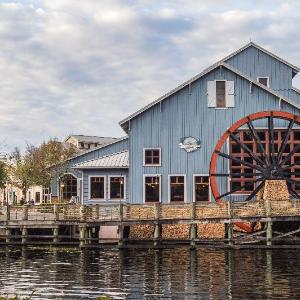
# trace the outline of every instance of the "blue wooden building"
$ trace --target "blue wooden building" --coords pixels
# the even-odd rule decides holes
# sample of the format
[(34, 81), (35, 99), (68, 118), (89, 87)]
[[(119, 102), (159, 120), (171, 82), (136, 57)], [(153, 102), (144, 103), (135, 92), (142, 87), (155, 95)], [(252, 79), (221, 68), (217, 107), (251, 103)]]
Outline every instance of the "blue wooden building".
[[(218, 141), (224, 132), (235, 122), (248, 115), (263, 111), (281, 111), (299, 115), (300, 105), (300, 91), (293, 87), (292, 82), (294, 77), (300, 69), (256, 44), (251, 42), (208, 68), (173, 90), (124, 119), (119, 123), (126, 135), (108, 144), (78, 156), (66, 162), (68, 167), (62, 189), (60, 189), (60, 178), (52, 178), (52, 193), (55, 197), (62, 190), (67, 200), (72, 196), (78, 196), (83, 204), (108, 203), (123, 201), (131, 203), (150, 203), (158, 201), (164, 203), (186, 203), (194, 201), (214, 201), (209, 186), (209, 171), (211, 156)], [(246, 196), (256, 188), (247, 175), (240, 178), (218, 178), (219, 190), (224, 193), (232, 186), (237, 187), (237, 191), (229, 196)], [(276, 119), (274, 123), (276, 140), (275, 147), (280, 147), (289, 123), (288, 120)], [(247, 173), (247, 166), (240, 164), (233, 165), (223, 158), (218, 165), (218, 172), (237, 172), (243, 174)], [(268, 149), (268, 127), (265, 120), (259, 120), (254, 123), (262, 141)], [(223, 151), (247, 160), (245, 152), (229, 141), (224, 144)], [(296, 124), (287, 144), (292, 148), (300, 142), (300, 132)], [(298, 150), (293, 157), (294, 171), (291, 178), (298, 180), (297, 170), (298, 154)], [(241, 128), (239, 134), (241, 139), (247, 140), (247, 129)], [(247, 188), (238, 190), (241, 183), (249, 182)], [(254, 148), (249, 141), (248, 146)]]

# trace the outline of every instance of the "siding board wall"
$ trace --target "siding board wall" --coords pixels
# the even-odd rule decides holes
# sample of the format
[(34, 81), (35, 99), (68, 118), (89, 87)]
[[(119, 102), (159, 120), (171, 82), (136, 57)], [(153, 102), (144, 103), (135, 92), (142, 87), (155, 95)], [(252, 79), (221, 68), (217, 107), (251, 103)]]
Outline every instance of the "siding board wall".
[[(74, 158), (68, 161), (66, 167), (66, 172), (70, 173), (77, 177), (82, 177), (82, 173), (81, 171), (72, 169), (72, 165), (73, 166), (78, 163), (85, 161), (91, 160), (97, 158), (107, 155), (119, 152), (126, 150), (128, 150), (128, 139), (127, 137), (118, 141), (103, 147), (93, 150), (81, 155)], [(53, 196), (58, 196), (58, 187), (57, 189), (58, 183), (57, 184), (58, 178), (54, 177), (51, 181), (51, 191)]]
[[(166, 203), (168, 198), (168, 174), (186, 174), (187, 184), (187, 193), (188, 201), (192, 201), (192, 174), (207, 174), (209, 170), (209, 165), (212, 152), (218, 140), (225, 130), (236, 121), (249, 114), (259, 111), (279, 109), (279, 101), (272, 95), (254, 85), (250, 94), (249, 82), (230, 71), (223, 68), (222, 70), (215, 70), (204, 77), (193, 83), (190, 91), (186, 88), (171, 96), (159, 105), (159, 104), (131, 120), (129, 155), (130, 159), (129, 182), (129, 200), (133, 203), (141, 203), (143, 192), (143, 174), (162, 174), (162, 202)], [(231, 80), (235, 81), (235, 107), (226, 109), (207, 108), (207, 80)], [(161, 147), (162, 163), (161, 167), (143, 167), (143, 148)], [(201, 140), (201, 148), (194, 152), (188, 153), (179, 147), (180, 138), (192, 136)], [(284, 103), (284, 110), (295, 113), (295, 109)], [(222, 180), (222, 191), (227, 191), (227, 180)], [(222, 161), (222, 171), (227, 170), (227, 161)]]
[[(84, 170), (83, 173), (83, 204), (104, 204), (115, 203), (119, 203), (119, 200), (112, 200), (108, 199), (108, 185), (109, 183), (108, 176), (125, 176), (126, 184), (126, 199), (128, 199), (128, 171), (123, 169), (116, 169), (110, 170), (106, 169), (104, 170)], [(105, 176), (106, 178), (106, 200), (90, 200), (89, 197), (89, 176)]]
[(254, 47), (252, 46), (232, 57), (225, 62), (230, 64), (244, 73), (250, 76), (255, 79), (258, 77), (263, 77), (267, 76), (270, 77), (270, 87), (275, 90), (280, 91), (284, 91), (292, 88), (292, 68)]

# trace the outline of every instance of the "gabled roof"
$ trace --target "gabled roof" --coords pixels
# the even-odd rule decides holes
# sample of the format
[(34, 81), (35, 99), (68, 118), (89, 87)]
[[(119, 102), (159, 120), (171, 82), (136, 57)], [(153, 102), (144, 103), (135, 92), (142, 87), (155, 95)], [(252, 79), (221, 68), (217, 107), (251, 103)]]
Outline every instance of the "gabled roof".
[(140, 114), (147, 110), (166, 99), (177, 92), (193, 83), (195, 81), (199, 79), (217, 68), (221, 67), (225, 67), (235, 73), (251, 82), (256, 85), (281, 99), (290, 104), (300, 109), (298, 105), (292, 101), (271, 89), (266, 87), (247, 75), (243, 73), (226, 63), (227, 60), (248, 48), (252, 46), (258, 49), (280, 61), (285, 64), (291, 67), (296, 73), (300, 71), (300, 68), (297, 67), (287, 62), (274, 54), (254, 43), (252, 41), (246, 45), (211, 66), (207, 68), (200, 73), (190, 79), (164, 95), (160, 97), (124, 119), (119, 122), (119, 124), (127, 133), (129, 128), (128, 122)]
[(105, 168), (105, 169), (128, 168), (129, 166), (129, 155), (128, 151), (125, 151), (121, 152), (108, 155), (91, 160), (76, 164), (71, 168), (76, 169), (94, 169), (94, 168), (98, 169)]
[(297, 74), (300, 70), (300, 68), (290, 63), (283, 59), (271, 52), (253, 42), (251, 42), (234, 52), (229, 55), (221, 60), (221, 61), (226, 62), (226, 61), (240, 53), (250, 47), (254, 47), (268, 55), (279, 61), (293, 69), (294, 73)]

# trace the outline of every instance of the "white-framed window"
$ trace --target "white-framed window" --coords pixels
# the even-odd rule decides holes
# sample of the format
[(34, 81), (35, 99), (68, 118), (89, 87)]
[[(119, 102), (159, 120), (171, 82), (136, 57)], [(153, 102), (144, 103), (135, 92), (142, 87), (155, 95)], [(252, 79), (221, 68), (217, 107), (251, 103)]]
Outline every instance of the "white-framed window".
[(143, 183), (143, 187), (144, 203), (150, 203), (161, 202), (161, 175), (159, 174), (145, 174), (144, 177)]
[(161, 148), (144, 148), (143, 161), (143, 165), (146, 166), (160, 166), (161, 164)]
[(168, 182), (168, 199), (170, 203), (175, 202), (186, 202), (186, 175), (182, 174), (171, 174), (173, 175), (169, 175)]
[(209, 179), (209, 175), (205, 174), (193, 174), (193, 202), (210, 202), (210, 194)]
[(114, 176), (110, 176), (108, 177), (109, 179), (108, 191), (109, 199), (114, 200), (121, 200), (125, 199), (126, 191), (126, 180), (125, 176), (120, 176), (116, 175)]
[(234, 99), (235, 95), (234, 86), (234, 81), (222, 80), (215, 80), (213, 81), (209, 81), (208, 80), (207, 85), (208, 107), (220, 109), (225, 109), (230, 107), (234, 107)]
[(264, 86), (269, 87), (269, 77), (257, 77), (257, 81), (263, 85), (266, 85)]
[(89, 196), (90, 200), (105, 200), (106, 198), (106, 177), (104, 176), (89, 176)]

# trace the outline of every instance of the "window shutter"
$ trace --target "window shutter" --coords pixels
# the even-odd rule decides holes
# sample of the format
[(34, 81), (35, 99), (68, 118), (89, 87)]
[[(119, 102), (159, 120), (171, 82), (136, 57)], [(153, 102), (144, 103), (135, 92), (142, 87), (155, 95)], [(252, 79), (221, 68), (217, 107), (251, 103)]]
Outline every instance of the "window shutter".
[(234, 99), (235, 95), (234, 90), (234, 81), (226, 81), (226, 106), (229, 107), (234, 107)]
[(214, 81), (208, 81), (207, 84), (207, 89), (208, 103), (208, 107), (216, 107), (216, 82)]

